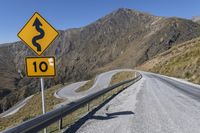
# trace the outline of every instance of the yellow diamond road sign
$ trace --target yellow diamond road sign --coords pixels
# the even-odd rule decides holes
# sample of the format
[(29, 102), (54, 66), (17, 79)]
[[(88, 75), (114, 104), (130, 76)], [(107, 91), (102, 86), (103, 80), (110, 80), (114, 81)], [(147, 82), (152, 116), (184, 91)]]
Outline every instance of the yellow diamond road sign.
[(26, 66), (27, 76), (30, 77), (52, 77), (56, 75), (55, 66), (55, 58), (53, 57), (27, 57), (25, 58)]
[(58, 32), (43, 18), (40, 14), (36, 12), (25, 25), (18, 34), (18, 37), (33, 50), (36, 54), (40, 56), (48, 47), (55, 39), (58, 35)]

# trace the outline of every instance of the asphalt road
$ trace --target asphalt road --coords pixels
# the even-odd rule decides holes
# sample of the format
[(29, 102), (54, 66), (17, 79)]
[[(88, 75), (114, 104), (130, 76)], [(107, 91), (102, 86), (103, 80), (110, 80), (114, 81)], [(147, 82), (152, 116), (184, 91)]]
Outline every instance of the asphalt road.
[(140, 81), (133, 85), (128, 88), (113, 99), (109, 102), (92, 116), (84, 123), (81, 126), (77, 131), (79, 133), (129, 133), (200, 133), (200, 87), (184, 81), (182, 82), (175, 79), (149, 73), (142, 72), (143, 77)]
[(79, 99), (88, 95), (96, 92), (103, 89), (107, 88), (110, 84), (110, 82), (112, 78), (112, 76), (119, 72), (126, 71), (134, 71), (131, 69), (115, 69), (117, 70), (113, 70), (99, 74), (95, 79), (93, 86), (86, 91), (80, 92), (76, 92), (77, 89), (82, 86), (86, 83), (88, 82), (86, 81), (84, 81), (71, 84), (60, 89), (59, 91), (55, 92), (54, 96), (58, 98), (67, 99), (70, 101), (73, 101)]

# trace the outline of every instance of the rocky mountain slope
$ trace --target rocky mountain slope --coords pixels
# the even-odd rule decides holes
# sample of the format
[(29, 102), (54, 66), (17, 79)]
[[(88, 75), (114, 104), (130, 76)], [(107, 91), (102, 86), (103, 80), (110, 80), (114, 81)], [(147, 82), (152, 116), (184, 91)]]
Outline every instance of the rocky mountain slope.
[[(79, 28), (59, 31), (60, 32), (59, 36), (53, 43), (45, 53), (44, 55), (55, 55), (56, 57), (57, 76), (55, 78), (45, 79), (45, 88), (48, 88), (61, 82), (74, 81), (88, 79), (98, 73), (107, 70), (115, 68), (121, 68), (134, 67), (152, 58), (156, 55), (169, 49), (174, 45), (200, 36), (200, 25), (189, 20), (178, 18), (168, 18), (160, 17), (128, 9), (121, 8), (90, 24), (84, 27)], [(35, 54), (26, 46), (21, 42), (12, 43), (1, 45), (0, 50), (0, 106), (1, 104), (0, 112), (7, 109), (20, 100), (40, 90), (38, 80), (37, 78), (28, 78), (25, 76), (24, 63), (24, 58)]]
[(179, 45), (175, 46), (169, 50), (166, 51), (158, 55), (154, 58), (153, 59), (146, 62), (139, 67), (139, 69), (150, 71), (162, 74), (180, 78), (199, 84), (200, 84), (200, 38), (197, 38), (183, 43)]

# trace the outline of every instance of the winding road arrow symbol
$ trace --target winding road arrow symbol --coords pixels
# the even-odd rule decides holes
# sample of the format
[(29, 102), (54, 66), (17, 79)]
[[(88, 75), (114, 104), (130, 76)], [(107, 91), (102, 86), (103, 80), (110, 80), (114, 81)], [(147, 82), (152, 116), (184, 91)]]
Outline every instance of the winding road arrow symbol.
[(37, 49), (37, 51), (41, 51), (41, 46), (38, 42), (37, 44), (37, 40), (39, 40), (43, 38), (45, 34), (44, 31), (40, 26), (42, 26), (42, 25), (38, 18), (36, 16), (36, 18), (32, 26), (35, 26), (36, 30), (41, 34), (39, 35), (38, 35), (34, 37), (33, 36), (32, 43)]

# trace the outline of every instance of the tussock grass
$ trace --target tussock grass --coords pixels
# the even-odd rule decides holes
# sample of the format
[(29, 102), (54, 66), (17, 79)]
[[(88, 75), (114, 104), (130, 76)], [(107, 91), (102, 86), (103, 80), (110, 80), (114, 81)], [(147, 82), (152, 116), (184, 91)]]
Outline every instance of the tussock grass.
[(95, 79), (96, 78), (94, 78), (90, 80), (85, 84), (77, 89), (75, 92), (82, 92), (87, 90), (93, 86)]
[(125, 72), (120, 72), (114, 75), (111, 80), (110, 86), (111, 86), (117, 83), (122, 82), (126, 80), (127, 80), (131, 79), (135, 77), (135, 72), (133, 71), (123, 71)]
[(145, 69), (145, 70), (149, 70), (153, 72), (159, 73), (165, 75), (176, 77), (180, 78), (185, 79), (194, 83), (200, 84), (200, 38), (196, 38), (173, 47), (169, 50), (159, 55), (150, 61), (144, 64), (143, 66), (152, 66), (150, 67)]

